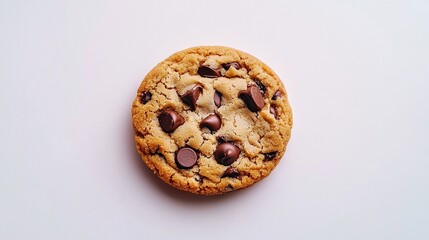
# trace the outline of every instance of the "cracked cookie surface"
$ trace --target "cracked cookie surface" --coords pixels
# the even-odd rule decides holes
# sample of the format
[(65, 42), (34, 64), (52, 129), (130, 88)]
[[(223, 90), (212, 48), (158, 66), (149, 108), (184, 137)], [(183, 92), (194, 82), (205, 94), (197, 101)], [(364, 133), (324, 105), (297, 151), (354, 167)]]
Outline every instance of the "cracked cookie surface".
[(152, 69), (144, 79), (139, 88), (132, 109), (132, 119), (135, 132), (136, 148), (146, 165), (158, 175), (162, 180), (176, 188), (198, 194), (209, 195), (219, 194), (247, 187), (269, 175), (282, 158), (289, 140), (292, 126), (292, 114), (285, 89), (279, 78), (268, 66), (249, 54), (228, 47), (208, 46), (191, 48), (175, 53)]

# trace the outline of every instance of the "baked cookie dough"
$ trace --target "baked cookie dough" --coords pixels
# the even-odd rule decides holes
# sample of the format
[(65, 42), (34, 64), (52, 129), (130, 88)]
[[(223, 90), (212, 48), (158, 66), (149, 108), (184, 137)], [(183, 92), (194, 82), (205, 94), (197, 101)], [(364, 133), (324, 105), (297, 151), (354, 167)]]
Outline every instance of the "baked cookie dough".
[(232, 48), (216, 46), (203, 46), (188, 49), (175, 53), (152, 69), (144, 79), (139, 88), (132, 109), (132, 119), (135, 132), (135, 141), (137, 150), (148, 167), (165, 182), (176, 188), (197, 194), (210, 195), (220, 194), (248, 187), (269, 175), (282, 158), (291, 134), (292, 122), (292, 113), (288, 101), (286, 91), (279, 77), (266, 65), (251, 55)]

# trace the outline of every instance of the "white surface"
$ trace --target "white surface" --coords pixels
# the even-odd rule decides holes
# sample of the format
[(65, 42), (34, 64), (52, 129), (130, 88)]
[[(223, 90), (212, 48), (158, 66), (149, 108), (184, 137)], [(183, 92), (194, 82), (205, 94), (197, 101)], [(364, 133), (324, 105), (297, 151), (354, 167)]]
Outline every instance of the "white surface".
[[(429, 1), (273, 1), (269, 3), (241, 1), (125, 1), (11, 1), (0, 2), (0, 239), (294, 239), (429, 239), (429, 98)], [(294, 113), (294, 125), (291, 141), (284, 159), (270, 177), (247, 190), (224, 196), (208, 198), (195, 196), (173, 190), (151, 174), (139, 159), (134, 148), (130, 116), (131, 104), (141, 80), (156, 64), (176, 51), (196, 45), (226, 45), (249, 52), (271, 66), (285, 82)]]

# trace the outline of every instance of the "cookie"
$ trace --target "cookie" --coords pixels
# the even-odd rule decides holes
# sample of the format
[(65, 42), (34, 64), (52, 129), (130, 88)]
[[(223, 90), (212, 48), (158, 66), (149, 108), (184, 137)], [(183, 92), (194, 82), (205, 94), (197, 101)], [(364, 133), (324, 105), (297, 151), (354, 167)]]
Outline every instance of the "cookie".
[(135, 132), (135, 141), (137, 150), (148, 167), (165, 182), (176, 188), (197, 194), (210, 195), (220, 194), (248, 187), (269, 175), (282, 158), (291, 134), (292, 122), (292, 114), (285, 89), (279, 77), (266, 65), (251, 55), (228, 47), (207, 46), (187, 49), (174, 54), (159, 64), (149, 72), (139, 87), (132, 108), (132, 119)]

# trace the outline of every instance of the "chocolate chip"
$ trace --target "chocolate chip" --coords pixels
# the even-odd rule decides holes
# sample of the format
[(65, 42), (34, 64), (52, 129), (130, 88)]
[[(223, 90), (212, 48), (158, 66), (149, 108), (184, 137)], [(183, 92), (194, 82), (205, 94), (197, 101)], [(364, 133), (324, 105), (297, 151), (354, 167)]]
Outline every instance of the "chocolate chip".
[(247, 90), (240, 91), (238, 95), (238, 97), (242, 99), (246, 104), (249, 110), (255, 112), (259, 111), (260, 110), (264, 107), (264, 99), (261, 92), (259, 91), (258, 87), (257, 87), (253, 85), (247, 87)]
[(216, 131), (220, 129), (221, 125), (221, 120), (217, 114), (211, 114), (205, 118), (201, 121), (200, 126), (201, 128), (206, 127), (212, 131)]
[(270, 106), (270, 113), (274, 115), (273, 116), (276, 118), (274, 119), (278, 119), (278, 114), (275, 106)]
[(239, 176), (240, 174), (238, 170), (236, 168), (232, 167), (228, 167), (223, 174), (222, 177), (228, 177), (235, 178)]
[(176, 154), (176, 164), (177, 164), (179, 168), (190, 168), (196, 164), (198, 157), (197, 153), (191, 148), (187, 147), (182, 147)]
[(202, 177), (198, 174), (197, 174), (194, 179), (196, 179), (194, 180), (200, 183), (203, 181)]
[(196, 108), (196, 103), (202, 91), (202, 87), (198, 86), (196, 86), (191, 89), (187, 91), (182, 95), (180, 97), (183, 102), (189, 106), (190, 106), (191, 110), (193, 110), (193, 112)]
[(149, 92), (144, 91), (144, 92), (141, 93), (141, 95), (140, 99), (142, 104), (145, 104), (151, 100), (152, 94)]
[(223, 68), (225, 68), (225, 70), (227, 70), (231, 67), (233, 67), (238, 70), (239, 69), (241, 68), (240, 64), (237, 62), (230, 62), (232, 63), (228, 63), (222, 64)]
[(264, 156), (265, 156), (265, 160), (272, 160), (277, 154), (277, 152), (272, 152), (268, 153), (265, 153)]
[(282, 97), (282, 92), (281, 94), (280, 90), (277, 90), (274, 94), (272, 98), (272, 100), (276, 100), (278, 98)]
[(214, 101), (215, 105), (219, 108), (221, 105), (222, 94), (220, 92), (216, 91), (215, 90), (214, 97)]
[(219, 69), (213, 69), (207, 66), (200, 66), (197, 72), (200, 76), (210, 78), (216, 78), (221, 76), (220, 71)]
[(222, 143), (217, 146), (216, 152), (215, 150), (214, 154), (215, 158), (218, 163), (226, 166), (231, 165), (234, 161), (238, 159), (240, 153), (240, 149), (236, 146), (234, 144), (228, 143)]
[(265, 94), (266, 90), (266, 88), (262, 83), (260, 80), (256, 79), (254, 81), (261, 92), (263, 94)]
[(179, 113), (174, 110), (171, 109), (167, 109), (161, 113), (158, 117), (159, 123), (161, 127), (164, 132), (169, 133), (174, 132), (180, 125), (184, 124), (185, 120)]

